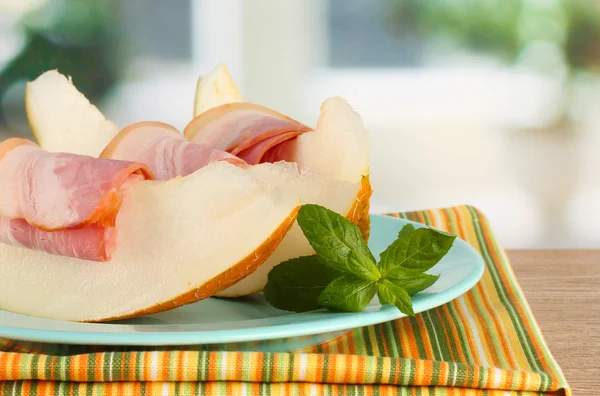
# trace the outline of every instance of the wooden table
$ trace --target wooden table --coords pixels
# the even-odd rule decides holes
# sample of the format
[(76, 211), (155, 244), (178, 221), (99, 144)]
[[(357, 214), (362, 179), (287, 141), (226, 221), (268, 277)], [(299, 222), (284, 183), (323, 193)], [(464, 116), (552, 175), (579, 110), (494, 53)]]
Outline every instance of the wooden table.
[(600, 393), (600, 250), (509, 250), (508, 255), (517, 277), (552, 353), (563, 370), (574, 395), (594, 395)]

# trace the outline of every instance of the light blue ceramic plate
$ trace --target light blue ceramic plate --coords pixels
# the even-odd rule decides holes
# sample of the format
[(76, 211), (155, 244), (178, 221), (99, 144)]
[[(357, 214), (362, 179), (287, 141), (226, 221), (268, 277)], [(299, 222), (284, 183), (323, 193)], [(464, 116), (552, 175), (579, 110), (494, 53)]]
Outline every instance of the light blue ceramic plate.
[[(0, 337), (33, 342), (99, 345), (195, 345), (200, 348), (273, 351), (287, 351), (319, 344), (337, 337), (354, 328), (385, 322), (405, 316), (396, 308), (388, 305), (381, 306), (376, 299), (361, 313), (331, 313), (324, 310), (299, 314), (278, 310), (268, 305), (261, 294), (243, 299), (229, 300), (212, 298), (163, 313), (119, 322), (104, 324), (76, 323), (43, 319), (0, 311)], [(432, 287), (413, 297), (414, 312), (421, 312), (451, 301), (469, 290), (476, 284), (483, 274), (484, 264), (480, 255), (464, 241), (457, 239), (448, 254), (429, 272), (433, 274), (440, 274), (440, 278)], [(402, 226), (412, 222), (395, 218), (372, 215), (370, 246), (376, 256), (395, 239)], [(412, 223), (418, 228), (422, 224)]]

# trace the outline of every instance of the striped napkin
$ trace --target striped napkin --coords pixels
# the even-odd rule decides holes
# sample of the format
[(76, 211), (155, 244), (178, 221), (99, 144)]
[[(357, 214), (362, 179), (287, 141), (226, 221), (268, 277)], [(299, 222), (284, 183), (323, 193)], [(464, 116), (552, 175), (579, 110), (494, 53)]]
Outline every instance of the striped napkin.
[(494, 236), (485, 217), (471, 206), (449, 208), (390, 215), (429, 224), (456, 234), (479, 250), (486, 262), (486, 270), (482, 279), (472, 290), (450, 303), (416, 316), (354, 330), (328, 343), (292, 353), (273, 353), (197, 350), (192, 347), (135, 349), (38, 344), (0, 340), (0, 394), (18, 395), (23, 394), (123, 395), (160, 394), (190, 395), (212, 393), (224, 394), (329, 395), (571, 395), (563, 375), (547, 347), (504, 253)]

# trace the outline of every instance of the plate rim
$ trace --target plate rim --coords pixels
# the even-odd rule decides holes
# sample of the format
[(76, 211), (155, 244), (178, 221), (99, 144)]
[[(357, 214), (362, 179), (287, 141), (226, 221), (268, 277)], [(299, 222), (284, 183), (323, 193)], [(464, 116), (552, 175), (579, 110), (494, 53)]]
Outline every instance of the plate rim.
[[(319, 324), (317, 329), (311, 326), (300, 326), (296, 323), (275, 324), (262, 327), (238, 328), (223, 330), (195, 330), (152, 332), (129, 332), (117, 333), (96, 331), (49, 330), (9, 326), (0, 323), (0, 338), (20, 341), (80, 345), (131, 346), (211, 345), (263, 341), (308, 336), (355, 329), (398, 319), (407, 316), (391, 305), (383, 305), (375, 311), (364, 311), (356, 313), (329, 313), (326, 318), (306, 322)], [(472, 253), (476, 265), (463, 279), (453, 286), (440, 292), (431, 293), (436, 296), (433, 306), (428, 299), (413, 301), (415, 313), (423, 312), (443, 305), (465, 294), (479, 282), (485, 270), (485, 263), (480, 253), (470, 244), (462, 239), (456, 238), (464, 247)], [(380, 218), (384, 221), (400, 221), (413, 224), (417, 227), (427, 226), (411, 220), (378, 214), (370, 214), (371, 218)], [(319, 311), (312, 311), (295, 315), (314, 314)]]

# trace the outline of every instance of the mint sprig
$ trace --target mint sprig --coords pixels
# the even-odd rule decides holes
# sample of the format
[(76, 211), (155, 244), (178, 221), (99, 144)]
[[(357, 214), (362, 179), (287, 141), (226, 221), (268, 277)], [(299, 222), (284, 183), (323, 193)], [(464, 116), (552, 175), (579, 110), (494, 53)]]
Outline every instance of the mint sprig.
[(326, 267), (318, 256), (306, 256), (286, 261), (274, 267), (269, 273), (268, 278), (268, 282), (263, 291), (266, 299), (274, 306), (279, 309), (299, 312), (303, 312), (317, 309), (321, 307), (318, 302), (319, 297), (326, 287), (336, 279), (335, 273)]
[(358, 312), (363, 310), (377, 294), (380, 302), (394, 305), (406, 315), (415, 316), (410, 297), (434, 284), (440, 276), (423, 273), (435, 265), (450, 249), (456, 236), (431, 228), (416, 228), (410, 224), (403, 227), (397, 238), (382, 254), (378, 265), (362, 236), (358, 227), (342, 216), (319, 205), (308, 204), (302, 206), (298, 215), (298, 222), (304, 234), (317, 254), (289, 260), (270, 270), (264, 293), (268, 303), (279, 309), (300, 312), (323, 308), (335, 311)]
[(456, 236), (441, 231), (428, 228), (422, 228), (416, 229), (410, 224), (403, 227), (399, 234), (398, 239), (391, 244), (385, 251), (381, 253), (380, 268), (384, 275), (397, 268), (404, 268), (421, 272), (427, 271), (435, 265), (447, 252), (451, 246)]
[(315, 251), (327, 263), (336, 270), (366, 280), (375, 281), (379, 279), (381, 275), (375, 263), (374, 257), (363, 239), (359, 228), (343, 216), (317, 205), (303, 205), (298, 216), (298, 222), (304, 234)]
[(363, 310), (374, 297), (377, 292), (377, 282), (357, 278), (348, 275), (344, 275), (330, 283), (321, 294), (318, 299), (318, 305), (329, 309), (335, 311), (358, 312)]

